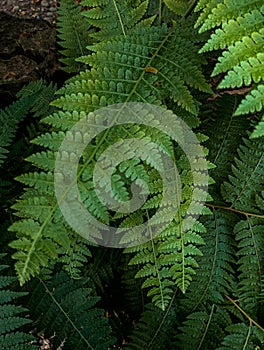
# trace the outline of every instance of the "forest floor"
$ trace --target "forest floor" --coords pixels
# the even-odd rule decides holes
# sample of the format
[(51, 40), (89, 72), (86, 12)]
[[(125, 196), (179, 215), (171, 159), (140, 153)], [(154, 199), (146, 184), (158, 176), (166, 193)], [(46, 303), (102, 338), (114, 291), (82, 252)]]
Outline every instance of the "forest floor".
[(56, 23), (57, 11), (57, 0), (0, 0), (0, 10), (8, 13), (14, 16), (26, 18), (31, 18), (42, 19), (47, 20), (50, 24), (54, 25)]

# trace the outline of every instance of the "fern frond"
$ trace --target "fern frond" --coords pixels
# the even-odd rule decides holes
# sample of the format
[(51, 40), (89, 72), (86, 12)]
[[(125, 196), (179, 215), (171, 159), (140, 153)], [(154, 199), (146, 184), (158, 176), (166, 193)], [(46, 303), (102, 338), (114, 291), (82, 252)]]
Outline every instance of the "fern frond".
[(200, 265), (186, 294), (186, 296), (182, 301), (182, 307), (184, 312), (198, 310), (203, 310), (203, 308), (207, 303), (219, 305), (224, 301), (224, 294), (228, 294), (232, 291), (231, 287), (234, 281), (234, 272), (233, 268), (235, 261), (235, 243), (233, 237), (233, 227), (238, 218), (232, 213), (231, 213), (218, 209), (213, 211), (212, 215), (203, 220), (207, 232), (202, 236), (206, 243), (201, 249), (203, 255), (197, 259), (197, 263)]
[(234, 228), (235, 237), (238, 242), (238, 250), (237, 252), (239, 268), (239, 274), (238, 278), (239, 282), (238, 286), (239, 288), (238, 292), (242, 307), (253, 316), (256, 315), (263, 304), (260, 299), (260, 294), (263, 289), (264, 263), (264, 241), (263, 237), (264, 219), (248, 218), (245, 220), (241, 220)]
[(219, 1), (210, 1), (211, 11), (207, 13), (203, 23), (199, 19), (196, 25), (202, 25), (199, 32), (203, 32), (221, 25), (221, 28), (215, 30), (211, 37), (200, 51), (201, 52), (226, 48), (215, 67), (212, 76), (225, 72), (229, 72), (219, 85), (219, 88), (240, 87), (243, 85), (251, 86), (253, 84), (252, 90), (241, 103), (236, 112), (237, 115), (261, 110), (263, 106), (263, 82), (264, 78), (263, 63), (264, 27), (264, 7), (262, 1), (252, 0), (246, 0), (242, 2), (238, 0), (233, 1), (229, 0), (223, 0)]
[[(22, 316), (28, 311), (26, 308), (19, 306), (15, 306), (15, 300), (20, 297), (21, 297), (28, 293), (13, 291), (9, 289), (12, 283), (16, 281), (16, 277), (14, 277), (3, 275), (3, 271), (9, 266), (1, 265), (0, 268), (1, 273), (0, 280), (0, 348), (3, 350), (16, 350), (36, 349), (38, 348), (31, 343), (35, 339), (29, 334), (27, 334), (22, 331), (22, 327), (32, 322), (32, 321)], [(1, 261), (4, 255), (2, 253), (0, 256)]]
[(111, 38), (121, 33), (125, 36), (136, 27), (143, 26), (145, 27), (150, 26), (154, 18), (144, 19), (143, 18), (148, 7), (148, 0), (136, 4), (131, 2), (119, 0), (101, 0), (97, 1), (89, 0), (83, 0), (82, 4), (90, 9), (82, 14), (87, 18), (89, 23), (93, 26), (101, 30), (90, 35), (99, 41)]
[(239, 324), (234, 324), (228, 327), (227, 326), (227, 330), (230, 334), (225, 337), (221, 345), (216, 350), (227, 350), (246, 349), (260, 349), (263, 347), (264, 339), (264, 332), (259, 329), (253, 324), (246, 325), (245, 323), (237, 323)]
[(85, 68), (85, 66), (79, 62), (76, 62), (76, 58), (84, 55), (89, 53), (87, 46), (91, 44), (91, 40), (89, 36), (89, 24), (82, 15), (81, 6), (75, 3), (71, 0), (64, 0), (59, 2), (58, 15), (58, 25), (57, 29), (58, 33), (59, 43), (63, 50), (59, 51), (67, 57), (59, 59), (65, 66), (61, 68), (68, 73), (76, 73)]
[(197, 349), (195, 350), (210, 349), (217, 349), (223, 339), (225, 335), (225, 327), (229, 325), (231, 322), (230, 318), (227, 312), (212, 304), (208, 310), (204, 311), (198, 311), (189, 315), (183, 325), (179, 328), (183, 333), (176, 336), (178, 348), (185, 350), (190, 350)]
[(8, 148), (15, 137), (17, 129), (19, 124), (25, 117), (31, 108), (37, 92), (35, 90), (33, 93), (27, 96), (21, 98), (7, 107), (3, 110), (0, 110), (0, 164), (2, 164), (6, 158), (8, 153), (7, 147)]
[(34, 117), (43, 117), (48, 115), (54, 111), (54, 107), (50, 106), (50, 102), (54, 99), (55, 91), (56, 93), (57, 88), (56, 84), (52, 83), (46, 84), (41, 78), (40, 80), (32, 82), (25, 86), (18, 92), (16, 96), (20, 98), (27, 97), (31, 95), (35, 96), (32, 102), (31, 110), (34, 114)]
[(222, 183), (227, 180), (231, 170), (233, 159), (237, 154), (237, 149), (241, 143), (241, 139), (247, 132), (250, 127), (250, 122), (248, 119), (235, 116), (234, 113), (241, 99), (235, 96), (225, 94), (209, 105), (209, 110), (207, 110), (208, 106), (205, 106), (205, 111), (201, 110), (201, 117), (207, 113), (210, 113), (210, 120), (205, 127), (204, 132), (210, 138), (205, 142), (206, 146), (209, 150), (209, 159), (216, 167), (210, 170), (210, 174), (216, 183), (210, 188), (214, 190), (214, 200), (218, 199), (219, 195), (219, 190)]
[(251, 138), (255, 138), (264, 136), (264, 116), (263, 116), (260, 122), (256, 125), (254, 130), (251, 136)]
[(244, 145), (241, 145), (238, 152), (239, 158), (235, 160), (236, 165), (233, 169), (233, 176), (229, 176), (229, 183), (226, 182), (222, 187), (222, 193), (224, 198), (227, 202), (231, 202), (231, 208), (237, 208), (241, 213), (245, 213), (246, 218), (237, 223), (234, 229), (235, 237), (238, 242), (238, 249), (237, 254), (240, 273), (238, 277), (239, 282), (238, 287), (238, 293), (245, 310), (255, 314), (259, 306), (258, 297), (263, 287), (262, 285), (264, 270), (263, 249), (264, 245), (262, 232), (263, 230), (264, 218), (256, 214), (262, 214), (264, 207), (261, 201), (263, 190), (264, 156), (263, 140), (261, 138), (256, 141), (244, 139)]
[[(211, 91), (202, 74), (200, 58), (193, 53), (197, 50), (194, 44), (184, 38), (182, 27), (169, 32), (165, 27), (139, 29), (128, 37), (121, 36), (95, 45), (91, 48), (95, 53), (79, 60), (92, 66), (92, 70), (85, 72), (71, 82), (59, 92), (67, 95), (57, 100), (52, 104), (69, 111), (75, 110), (88, 112), (101, 107), (118, 102), (125, 102), (139, 101), (160, 104), (162, 98), (171, 99), (193, 114), (197, 114), (197, 107), (190, 92), (190, 87), (210, 93)], [(155, 67), (157, 74), (151, 74), (148, 70), (149, 65)], [(182, 44), (186, 46), (185, 50), (181, 51)]]
[(28, 306), (33, 317), (38, 321), (37, 326), (47, 336), (51, 336), (55, 334), (54, 341), (54, 347), (58, 347), (63, 341), (66, 347), (73, 350), (95, 349), (102, 350), (113, 344), (114, 339), (111, 335), (111, 330), (108, 324), (107, 318), (103, 316), (103, 310), (94, 307), (100, 298), (92, 295), (92, 290), (87, 288), (88, 280), (84, 278), (76, 280), (70, 279), (65, 272), (59, 272), (51, 280), (47, 281), (41, 280), (31, 285), (31, 297), (28, 301)]
[[(161, 310), (152, 305), (147, 305), (145, 310), (142, 314), (140, 319), (136, 325), (136, 329), (132, 333), (129, 338), (128, 344), (123, 348), (129, 350), (138, 350), (145, 349), (143, 350), (157, 349), (162, 350), (169, 349), (172, 343), (172, 338), (171, 334), (173, 330), (176, 325), (176, 308), (173, 302), (172, 302), (166, 311), (161, 312)], [(151, 327), (149, 326), (151, 323)]]
[(164, 1), (166, 5), (170, 10), (176, 14), (181, 16), (185, 15), (186, 11), (188, 10), (190, 1), (184, 0), (166, 0)]
[(209, 13), (207, 17), (204, 21), (200, 29), (201, 32), (214, 28), (227, 21), (231, 19), (237, 18), (242, 15), (246, 15), (248, 13), (255, 10), (259, 10), (263, 4), (261, 0), (245, 0), (242, 2), (238, 0), (228, 0), (214, 1), (208, 1), (215, 6), (211, 9), (211, 13)]
[[(142, 282), (140, 279), (135, 279), (135, 276), (138, 271), (138, 267), (134, 266), (128, 266), (128, 259), (123, 259), (124, 263), (123, 264), (123, 269), (121, 279), (121, 287), (123, 292), (125, 304), (126, 304), (126, 309), (130, 315), (134, 318), (138, 319), (139, 315), (141, 314), (145, 307), (144, 294), (141, 288)], [(126, 257), (128, 256), (123, 256)]]
[[(68, 164), (74, 155), (74, 144), (80, 142), (79, 134), (75, 134), (69, 144), (69, 150), (57, 155), (59, 144), (73, 124), (84, 117), (87, 123), (103, 125), (105, 120), (91, 113), (102, 107), (121, 102), (145, 102), (160, 105), (169, 101), (173, 104), (177, 104), (195, 116), (198, 111), (198, 103), (192, 96), (193, 90), (197, 89), (207, 93), (211, 91), (202, 73), (202, 56), (198, 55), (197, 38), (191, 39), (186, 31), (195, 20), (191, 19), (186, 22), (180, 21), (178, 26), (172, 27), (135, 28), (125, 35), (112, 37), (89, 47), (95, 53), (79, 58), (81, 62), (88, 64), (91, 68), (70, 79), (58, 94), (64, 94), (51, 104), (62, 109), (66, 112), (57, 112), (44, 119), (51, 127), (50, 133), (43, 135), (36, 139), (35, 143), (46, 148), (41, 152), (33, 155), (28, 159), (42, 171), (19, 176), (19, 180), (36, 191), (38, 212), (46, 213), (38, 218), (29, 209), (30, 202), (25, 197), (19, 201), (18, 214), (21, 219), (9, 228), (17, 232), (18, 239), (10, 245), (18, 250), (14, 256), (17, 260), (16, 266), (21, 283), (38, 274), (42, 266), (47, 266), (50, 257), (56, 259), (62, 248), (69, 250), (68, 257), (72, 254), (71, 238), (66, 239), (70, 231), (61, 214), (54, 193), (54, 158), (61, 164)], [(144, 287), (150, 287), (149, 295), (153, 297), (154, 302), (164, 309), (169, 303), (176, 283), (184, 293), (189, 286), (197, 266), (196, 257), (202, 253), (198, 247), (204, 242), (200, 236), (201, 229), (194, 218), (204, 210), (200, 198), (207, 195), (203, 188), (207, 181), (207, 164), (197, 154), (197, 144), (188, 143), (188, 148), (192, 154), (188, 160), (179, 146), (175, 155), (172, 141), (152, 129), (148, 130), (135, 122), (136, 126), (114, 127), (108, 132), (103, 132), (95, 137), (94, 142), (87, 146), (80, 160), (77, 180), (81, 199), (86, 209), (102, 223), (117, 225), (121, 230), (124, 223), (127, 231), (139, 221), (144, 222), (156, 204), (160, 202), (159, 195), (163, 190), (158, 171), (161, 167), (161, 156), (152, 145), (157, 142), (164, 154), (179, 158), (180, 175), (183, 186), (183, 198), (173, 226), (158, 241), (152, 242), (148, 252), (150, 263), (146, 266), (144, 258), (138, 276), (145, 277)], [(144, 142), (145, 152), (140, 150), (141, 163), (134, 161), (122, 162), (113, 175), (110, 183), (106, 182), (102, 168), (98, 180), (103, 189), (107, 189), (106, 193), (110, 193), (110, 198), (127, 200), (131, 194), (130, 187), (131, 182), (139, 183), (143, 180), (151, 181), (153, 200), (135, 214), (117, 218), (99, 199), (93, 184), (93, 172), (99, 158), (114, 139), (121, 140), (133, 137)], [(86, 227), (79, 217), (76, 203), (76, 211), (72, 210), (71, 215), (76, 216), (78, 228), (86, 238), (91, 233), (97, 242), (101, 242), (100, 232), (91, 222), (91, 227)], [(167, 200), (155, 219), (157, 224), (162, 224), (171, 217), (170, 202), (175, 200), (176, 188), (169, 195)], [(127, 234), (121, 244), (131, 244), (131, 235)], [(144, 121), (151, 121), (153, 117), (151, 113), (144, 113)], [(189, 163), (192, 160), (197, 163), (197, 171), (192, 171)], [(198, 188), (193, 188), (193, 177), (197, 178)], [(107, 2), (97, 2), (94, 11)], [(44, 194), (48, 195), (48, 202), (41, 202)], [(122, 2), (121, 6), (133, 6), (128, 2)], [(184, 134), (180, 124), (177, 132)], [(124, 153), (129, 154), (130, 149), (128, 145)], [(149, 174), (152, 168), (156, 169), (156, 173)], [(137, 262), (135, 257), (135, 264), (141, 264), (141, 257)], [(106, 5), (112, 6), (115, 2), (110, 2)], [(198, 135), (202, 142), (205, 137)], [(135, 10), (130, 8), (130, 15)], [(92, 14), (93, 9), (86, 12)], [(189, 220), (182, 220), (187, 216)]]
[(255, 199), (257, 194), (260, 194), (263, 189), (264, 154), (263, 139), (253, 140), (244, 139), (243, 143), (238, 150), (238, 159), (235, 159), (235, 165), (232, 170), (233, 175), (229, 177), (229, 182), (225, 182), (222, 186), (222, 193), (223, 197), (227, 202), (231, 203), (231, 207), (243, 211), (241, 212), (261, 213), (256, 207)]
[(260, 84), (262, 85), (258, 85), (256, 89), (252, 89), (251, 91), (241, 103), (235, 113), (238, 115), (244, 114), (253, 113), (257, 111), (261, 111), (264, 105), (264, 85)]

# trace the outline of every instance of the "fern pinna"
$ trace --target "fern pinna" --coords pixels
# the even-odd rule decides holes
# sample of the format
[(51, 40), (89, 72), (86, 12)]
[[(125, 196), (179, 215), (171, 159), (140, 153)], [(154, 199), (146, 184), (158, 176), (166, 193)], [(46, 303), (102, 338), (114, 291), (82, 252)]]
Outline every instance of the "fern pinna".
[[(33, 293), (27, 306), (37, 325), (49, 335), (56, 330), (56, 346), (63, 344), (81, 349), (116, 347), (131, 349), (261, 349), (264, 343), (263, 314), (263, 261), (264, 155), (261, 113), (263, 102), (263, 4), (259, 0), (176, 1), (85, 0), (79, 5), (61, 0), (59, 37), (63, 48), (65, 70), (76, 73), (57, 92), (49, 113), (45, 112), (41, 122), (46, 130), (32, 141), (37, 150), (27, 158), (33, 170), (16, 178), (26, 187), (13, 206), (15, 217), (9, 230), (16, 233), (16, 239), (10, 243), (20, 284), (24, 284)], [(63, 217), (55, 192), (54, 175), (57, 164), (67, 164), (78, 157), (73, 146), (84, 141), (87, 133), (75, 133), (71, 130), (78, 122), (98, 128), (99, 132), (84, 149), (79, 160), (76, 180), (83, 205), (98, 222), (129, 232), (122, 237), (126, 254), (120, 259), (116, 253), (112, 261), (104, 258), (104, 248), (95, 245), (102, 242), (102, 237), (92, 221), (85, 225), (77, 219), (78, 228), (88, 234), (78, 235)], [(172, 220), (158, 234), (139, 245), (134, 245), (129, 233), (161, 209), (157, 222), (162, 225), (170, 216), (167, 206), (176, 198), (178, 202)], [(116, 211), (102, 202), (94, 185), (97, 180), (113, 202), (130, 202), (133, 195), (133, 184), (147, 184), (147, 190), (141, 185), (144, 204), (133, 213)], [(145, 121), (118, 123), (105, 130), (108, 120), (98, 112), (103, 109), (109, 112), (109, 120), (117, 106), (123, 105), (123, 112), (136, 102)], [(96, 291), (105, 294), (113, 280), (118, 293), (122, 290), (125, 302), (108, 313), (94, 309)], [(132, 156), (119, 162), (111, 175), (111, 182), (105, 180), (105, 170), (99, 167), (100, 175), (95, 180), (94, 173), (102, 156), (111, 164), (108, 148), (113, 148), (117, 157), (122, 140), (129, 140), (123, 154)], [(159, 164), (166, 155), (174, 161), (173, 173), (178, 180), (167, 202), (162, 208), (164, 185)], [(159, 121), (153, 126), (149, 126), (154, 114), (145, 108), (150, 105), (162, 109), (163, 118), (173, 115), (175, 119), (168, 125), (168, 129), (178, 128), (179, 136), (177, 142), (170, 137), (171, 133), (159, 129)], [(121, 319), (129, 318), (131, 334), (120, 335), (115, 345), (106, 319), (108, 314), (113, 332)], [(206, 78), (213, 71), (213, 75), (227, 72), (219, 86), (228, 91), (213, 93)], [(205, 52), (225, 49), (214, 69), (215, 60)], [(132, 138), (146, 149), (135, 154), (130, 146)], [(196, 143), (186, 137), (184, 125), (195, 132)], [(203, 163), (198, 151), (198, 142), (207, 160)], [(61, 146), (66, 139), (68, 148), (61, 153)], [(194, 172), (189, 160), (199, 164)], [(246, 99), (237, 95), (248, 91)], [(93, 326), (97, 321), (99, 329), (98, 334)], [(65, 198), (75, 199), (66, 191)], [(62, 271), (56, 273), (60, 266), (71, 276)], [(186, 156), (187, 145), (192, 158)], [(52, 327), (49, 331), (47, 324), (52, 320)], [(205, 188), (210, 183), (208, 196)], [(204, 206), (200, 198), (207, 200)], [(195, 188), (194, 179), (199, 183)]]

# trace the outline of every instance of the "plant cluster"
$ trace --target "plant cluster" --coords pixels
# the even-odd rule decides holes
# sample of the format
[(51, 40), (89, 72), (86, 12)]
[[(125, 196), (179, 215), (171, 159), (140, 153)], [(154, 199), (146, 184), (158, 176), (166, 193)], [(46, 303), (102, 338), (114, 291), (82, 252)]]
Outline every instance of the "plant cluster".
[[(76, 3), (72, 0), (61, 0), (59, 4), (58, 41), (62, 49), (62, 69), (69, 74), (62, 88), (38, 80), (23, 87), (14, 103), (0, 111), (1, 252), (0, 299), (0, 349), (38, 349), (41, 340), (46, 339), (51, 350), (116, 349), (248, 350), (264, 349), (264, 118), (264, 0), (86, 0)], [(130, 102), (155, 105), (178, 116), (195, 134), (206, 157), (206, 168), (198, 156), (195, 160), (200, 164), (195, 174), (181, 146), (158, 128), (138, 123), (114, 126), (99, 133), (85, 148), (80, 158), (76, 179), (81, 199), (87, 211), (102, 224), (130, 230), (154, 215), (162, 203), (163, 189), (162, 177), (158, 171), (161, 158), (156, 152), (155, 144), (174, 161), (181, 184), (181, 196), (169, 225), (142, 245), (131, 244), (131, 234), (123, 237), (128, 247), (123, 249), (106, 248), (100, 245), (100, 235), (93, 223), (87, 228), (90, 241), (79, 235), (65, 220), (55, 193), (54, 181), (56, 161), (67, 164), (74, 156), (74, 146), (85, 134), (73, 134), (68, 151), (58, 152), (67, 134), (78, 121), (92, 122), (100, 108)], [(131, 183), (148, 183), (148, 195), (142, 207), (131, 213), (115, 212), (100, 201), (94, 185), (93, 174), (98, 160), (108, 147), (121, 140), (133, 138), (144, 144), (144, 152), (120, 162), (112, 174), (110, 187), (102, 172), (101, 185), (111, 198), (124, 203), (132, 198)], [(167, 210), (174, 192), (156, 217), (157, 224), (164, 224), (170, 215)], [(146, 113), (144, 121), (151, 121), (152, 113)], [(209, 173), (208, 194), (203, 186), (208, 182), (207, 169)], [(196, 146), (187, 140), (186, 145), (191, 149)], [(206, 195), (205, 204), (199, 200)], [(179, 133), (184, 132), (179, 123)]]

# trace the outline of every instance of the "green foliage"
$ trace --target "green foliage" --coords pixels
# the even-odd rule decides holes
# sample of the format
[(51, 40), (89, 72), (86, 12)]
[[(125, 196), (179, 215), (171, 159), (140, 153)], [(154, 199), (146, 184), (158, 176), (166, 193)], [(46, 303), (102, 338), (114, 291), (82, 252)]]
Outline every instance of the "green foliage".
[(84, 15), (88, 20), (91, 25), (101, 30), (91, 35), (94, 38), (100, 41), (114, 37), (121, 33), (125, 36), (137, 27), (149, 27), (154, 19), (154, 15), (152, 18), (142, 19), (147, 9), (149, 1), (123, 1), (115, 0), (111, 1), (107, 0), (83, 0), (82, 4), (89, 7), (89, 11), (85, 11)]
[[(1, 249), (16, 260), (8, 271), (10, 276), (0, 276), (2, 321), (1, 349), (34, 349), (30, 331), (51, 340), (54, 349), (180, 349), (185, 350), (262, 349), (264, 345), (263, 313), (264, 293), (264, 242), (263, 235), (264, 215), (264, 159), (262, 107), (263, 99), (263, 0), (209, 0), (188, 1), (102, 0), (77, 2), (66, 0), (60, 2), (58, 35), (66, 71), (74, 74), (57, 92), (54, 84), (46, 85), (41, 81), (29, 84), (18, 93), (18, 101), (0, 112), (1, 180)], [(56, 170), (58, 164), (68, 167), (73, 159), (78, 159), (78, 166), (74, 177), (83, 207), (93, 218), (85, 222), (78, 215), (78, 206), (71, 206), (71, 214), (76, 220), (77, 233), (66, 221), (60, 208), (63, 198), (78, 203), (65, 183), (61, 199), (57, 200), (54, 181), (63, 174)], [(126, 233), (121, 237), (113, 237), (127, 249), (113, 249), (100, 246), (104, 238), (92, 220)], [(138, 244), (137, 227), (153, 217), (161, 229), (152, 233), (152, 226), (148, 223), (145, 243)], [(163, 161), (168, 156), (174, 163), (168, 171), (172, 178), (169, 196), (164, 196)], [(140, 102), (138, 110), (144, 117), (133, 124), (127, 117), (133, 111), (126, 102)], [(79, 156), (76, 144), (82, 146), (87, 136), (86, 125), (99, 131)], [(133, 212), (128, 205), (134, 198), (134, 185), (141, 189), (143, 204)], [(162, 109), (162, 118), (152, 127), (153, 111), (146, 108), (147, 103)], [(194, 132), (207, 159), (203, 163), (198, 142), (191, 139), (183, 122)], [(99, 164), (102, 159), (113, 168), (110, 183), (106, 178), (107, 171)], [(96, 181), (114, 204), (110, 206), (100, 196), (96, 187)], [(230, 91), (211, 93), (221, 77), (219, 87)], [(117, 200), (130, 210), (114, 210)], [(22, 295), (21, 307), (14, 306), (12, 300)], [(97, 112), (101, 107), (108, 107), (107, 117)], [(113, 114), (117, 123), (105, 130)], [(78, 121), (83, 129), (78, 132), (71, 131)], [(119, 114), (112, 105), (120, 103), (123, 107)], [(172, 130), (177, 130), (177, 142), (171, 138)], [(20, 287), (12, 275), (15, 269), (17, 273)], [(251, 88), (246, 97), (238, 96), (247, 91), (244, 86)], [(215, 50), (214, 57), (203, 53)], [(209, 80), (210, 74), (222, 76)], [(140, 145), (134, 152), (133, 141)], [(66, 151), (59, 150), (62, 142)], [(171, 212), (171, 203), (176, 203)]]
[(80, 63), (76, 62), (76, 58), (86, 54), (89, 52), (87, 48), (91, 41), (87, 33), (89, 28), (89, 24), (82, 15), (81, 10), (81, 6), (75, 3), (71, 0), (67, 0), (59, 2), (58, 16), (58, 38), (60, 39), (59, 43), (63, 50), (59, 51), (66, 57), (59, 60), (64, 64), (63, 70), (69, 73), (74, 73), (78, 72), (82, 69), (85, 67)]
[[(19, 306), (15, 304), (15, 299), (19, 298), (28, 293), (18, 292), (11, 290), (11, 285), (16, 281), (16, 277), (9, 276), (3, 274), (3, 271), (9, 267), (6, 265), (1, 265), (0, 268), (1, 271), (0, 282), (0, 346), (2, 350), (15, 350), (38, 349), (31, 342), (35, 339), (29, 333), (23, 332), (23, 326), (24, 326), (32, 322), (29, 318), (25, 318), (25, 314), (28, 310), (26, 308)], [(1, 261), (3, 258), (3, 254), (0, 255)]]
[(202, 11), (196, 25), (200, 27), (201, 32), (218, 27), (201, 50), (201, 52), (222, 49), (226, 49), (218, 60), (212, 75), (216, 75), (227, 71), (227, 73), (219, 85), (219, 88), (231, 88), (244, 86), (252, 86), (251, 91), (241, 103), (236, 110), (236, 115), (240, 115), (262, 110), (264, 103), (264, 91), (263, 87), (264, 73), (263, 69), (264, 57), (263, 47), (264, 41), (264, 10), (263, 1), (247, 0), (242, 1), (238, 0), (233, 1), (229, 0), (211, 0), (207, 2), (200, 0), (197, 5), (196, 10)]
[[(51, 83), (49, 86), (45, 86), (42, 80), (31, 83), (24, 87), (17, 95), (20, 98), (15, 102), (11, 104), (11, 105), (0, 111), (0, 131), (1, 129), (0, 138), (0, 165), (3, 166), (4, 161), (7, 157), (8, 153), (7, 147), (10, 146), (16, 135), (19, 125), (27, 115), (29, 111), (36, 112), (36, 107), (42, 116), (47, 114), (51, 110), (48, 104), (43, 103), (43, 95), (47, 99), (54, 96), (54, 87)], [(36, 113), (35, 116), (39, 116)]]
[(254, 325), (251, 324), (247, 325), (239, 323), (240, 324), (235, 324), (228, 327), (227, 330), (230, 334), (225, 337), (221, 345), (217, 350), (225, 350), (238, 349), (238, 348), (250, 350), (260, 349), (263, 345), (264, 340), (263, 335), (264, 332), (260, 330)]
[[(173, 344), (171, 333), (176, 325), (176, 308), (174, 304), (172, 298), (172, 301), (165, 312), (162, 312), (158, 309), (152, 305), (147, 305), (140, 319), (136, 325), (136, 329), (132, 333), (129, 339), (128, 344), (123, 348), (129, 350), (137, 350), (146, 349), (144, 350), (154, 349), (158, 350), (167, 349)], [(153, 326), (149, 327), (150, 323)]]
[(113, 343), (114, 339), (110, 336), (110, 329), (107, 318), (103, 316), (104, 311), (95, 307), (100, 298), (93, 295), (92, 290), (88, 288), (89, 280), (85, 278), (76, 280), (70, 279), (68, 275), (63, 272), (59, 272), (50, 280), (46, 281), (41, 279), (37, 280), (33, 284), (29, 286), (31, 296), (28, 300), (28, 306), (32, 315), (37, 322), (37, 326), (45, 335), (49, 337), (55, 334), (54, 345), (56, 347), (63, 343), (65, 348), (74, 350), (91, 349), (108, 349), (108, 346)]
[(264, 117), (262, 117), (262, 120), (256, 125), (255, 129), (252, 134), (251, 137), (254, 138), (260, 137), (264, 136)]

